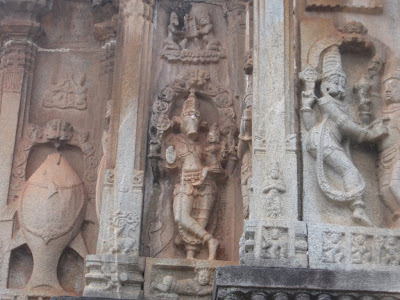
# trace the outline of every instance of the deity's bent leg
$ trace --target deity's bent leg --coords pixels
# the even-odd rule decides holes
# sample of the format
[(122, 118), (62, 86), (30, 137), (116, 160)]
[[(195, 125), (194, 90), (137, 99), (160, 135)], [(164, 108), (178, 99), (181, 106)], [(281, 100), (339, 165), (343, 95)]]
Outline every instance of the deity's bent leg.
[(191, 213), (193, 208), (194, 196), (192, 195), (187, 195), (183, 192), (179, 192), (175, 197), (174, 202), (174, 214), (175, 222), (180, 226), (186, 231), (191, 234), (192, 234), (197, 238), (203, 241), (207, 241), (205, 238), (209, 236), (206, 230), (193, 218), (192, 219)]
[[(344, 188), (346, 192), (350, 192), (355, 189), (362, 184), (363, 184), (363, 180), (360, 173), (351, 160), (346, 154), (343, 150), (335, 149), (324, 158), (324, 162), (335, 172), (342, 178)], [(354, 222), (364, 226), (371, 226), (373, 225), (369, 218), (365, 212), (365, 204), (361, 196), (360, 198), (352, 202), (350, 207), (353, 212), (352, 219)]]

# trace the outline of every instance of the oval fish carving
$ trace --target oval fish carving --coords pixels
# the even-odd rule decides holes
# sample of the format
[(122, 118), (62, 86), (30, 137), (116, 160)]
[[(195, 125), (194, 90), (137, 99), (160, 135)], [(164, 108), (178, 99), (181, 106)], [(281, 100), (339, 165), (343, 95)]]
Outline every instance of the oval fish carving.
[(65, 158), (58, 153), (51, 154), (26, 182), (21, 199), (18, 216), (23, 234), (32, 253), (34, 264), (32, 275), (26, 287), (29, 290), (39, 290), (52, 293), (63, 292), (57, 277), (57, 268), (59, 259), (63, 251), (74, 239), (80, 232), (85, 215), (87, 199), (83, 182)]

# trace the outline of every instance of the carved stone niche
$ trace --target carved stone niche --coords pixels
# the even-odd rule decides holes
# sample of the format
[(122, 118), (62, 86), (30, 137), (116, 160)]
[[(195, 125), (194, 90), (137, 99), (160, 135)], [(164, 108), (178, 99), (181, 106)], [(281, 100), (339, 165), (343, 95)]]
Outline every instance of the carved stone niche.
[(307, 64), (299, 76), (304, 83), (301, 108), (304, 176), (304, 220), (308, 222), (325, 223), (353, 226), (369, 226), (388, 227), (391, 223), (389, 212), (379, 200), (379, 188), (376, 163), (378, 156), (378, 146), (387, 134), (386, 121), (381, 118), (380, 110), (382, 105), (381, 82), (384, 64), (389, 54), (389, 49), (380, 41), (368, 35), (368, 31), (360, 22), (350, 22), (333, 30), (325, 37), (314, 42), (308, 51)]
[(210, 72), (203, 70), (190, 72), (169, 84), (162, 90), (153, 104), (150, 128), (149, 157), (153, 176), (147, 181), (146, 194), (149, 200), (145, 205), (145, 213), (143, 237), (145, 248), (144, 253), (152, 257), (221, 260), (237, 260), (237, 254), (233, 245), (238, 244), (242, 223), (234, 216), (242, 216), (242, 210), (239, 187), (236, 183), (240, 175), (237, 169), (237, 156), (235, 146), (237, 142), (237, 129), (233, 98), (231, 92), (218, 84), (216, 79), (210, 76)]
[(11, 198), (2, 217), (5, 227), (10, 229), (5, 236), (6, 230), (2, 233), (3, 250), (10, 263), (4, 266), (1, 276), (8, 279), (7, 289), (23, 290), (22, 294), (39, 295), (76, 294), (82, 292), (83, 282), (84, 261), (87, 254), (91, 252), (96, 242), (97, 229), (94, 204), (88, 197), (91, 185), (96, 179), (97, 160), (94, 146), (90, 140), (88, 132), (83, 132), (73, 127), (71, 123), (58, 119), (49, 121), (45, 126), (30, 125), (25, 136), (19, 140), (16, 147), (18, 155), (14, 161), (10, 191)]

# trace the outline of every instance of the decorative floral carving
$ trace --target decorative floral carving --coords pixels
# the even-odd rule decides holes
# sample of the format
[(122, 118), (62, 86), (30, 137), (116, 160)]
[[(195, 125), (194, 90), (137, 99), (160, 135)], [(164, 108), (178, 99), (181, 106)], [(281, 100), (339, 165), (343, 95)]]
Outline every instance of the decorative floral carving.
[(113, 214), (112, 223), (116, 235), (114, 243), (114, 247), (111, 249), (112, 253), (125, 254), (131, 253), (135, 251), (135, 247), (137, 246), (136, 233), (138, 229), (139, 222), (139, 218), (135, 212), (118, 211)]

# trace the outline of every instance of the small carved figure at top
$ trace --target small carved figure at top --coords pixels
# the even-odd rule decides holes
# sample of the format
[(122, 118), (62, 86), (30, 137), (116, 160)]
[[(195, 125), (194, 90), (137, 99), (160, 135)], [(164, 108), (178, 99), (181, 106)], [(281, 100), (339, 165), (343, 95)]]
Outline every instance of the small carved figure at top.
[(170, 15), (170, 22), (168, 28), (168, 35), (166, 39), (164, 40), (163, 49), (164, 51), (173, 50), (180, 50), (180, 48), (178, 44), (181, 37), (184, 36), (184, 32), (178, 29), (179, 24), (179, 20), (177, 14), (173, 11)]
[(392, 223), (390, 227), (400, 229), (400, 60), (395, 58), (389, 66), (384, 79), (384, 99), (381, 113), (382, 117), (388, 119), (388, 130), (389, 134), (380, 142), (379, 147), (380, 152), (379, 157), (379, 180), (380, 194), (382, 202), (388, 207), (392, 214)]
[(179, 29), (179, 20), (178, 16), (174, 11), (170, 15), (168, 30), (168, 35), (163, 44), (162, 57), (170, 61), (179, 61), (191, 63), (214, 63), (225, 57), (225, 52), (218, 41), (215, 37), (213, 31), (213, 26), (210, 15), (207, 11), (202, 11), (198, 19), (194, 16), (190, 14), (186, 14), (184, 18), (184, 26), (182, 30)]
[[(306, 143), (307, 150), (316, 160), (317, 177), (320, 188), (326, 197), (334, 202), (350, 205), (349, 206), (352, 211), (352, 220), (357, 224), (365, 226), (373, 226), (366, 212), (363, 197), (365, 190), (365, 183), (360, 173), (351, 159), (349, 153), (349, 139), (358, 143), (367, 142), (375, 142), (387, 135), (387, 130), (384, 119), (376, 120), (366, 127), (359, 126), (349, 117), (345, 91), (346, 76), (342, 69), (341, 60), (341, 55), (337, 46), (331, 46), (324, 54), (322, 61), (322, 69), (320, 90), (322, 97), (316, 97), (314, 93), (315, 84), (305, 80), (307, 90), (302, 93), (302, 104), (301, 113), (305, 129), (309, 131)], [(338, 175), (343, 184), (344, 192), (329, 182), (325, 172), (325, 166), (327, 166)], [(316, 103), (319, 107), (321, 113), (319, 121), (313, 108)], [(316, 78), (312, 76), (303, 76), (303, 78)]]
[(374, 56), (368, 66), (368, 71), (366, 75), (362, 76), (360, 80), (354, 86), (353, 91), (358, 95), (359, 105), (358, 104), (360, 118), (362, 125), (366, 126), (366, 125), (370, 124), (372, 116), (371, 109), (372, 97), (379, 87), (379, 75), (382, 69), (383, 65), (382, 59), (377, 56)]
[(179, 118), (181, 134), (177, 134), (172, 136), (168, 143), (165, 155), (167, 169), (178, 171), (179, 178), (176, 178), (176, 185), (173, 193), (174, 197), (173, 209), (175, 221), (178, 226), (179, 232), (179, 236), (184, 242), (187, 253), (187, 259), (193, 259), (196, 251), (199, 251), (204, 243), (207, 243), (209, 252), (209, 260), (214, 260), (219, 242), (206, 229), (213, 211), (217, 194), (216, 182), (208, 176), (214, 171), (210, 167), (204, 165), (203, 150), (198, 140), (198, 133), (200, 122), (200, 112), (198, 106), (198, 101), (193, 90), (191, 92), (188, 99), (184, 102), (180, 118)]
[(322, 262), (327, 263), (342, 263), (345, 257), (343, 251), (343, 249), (341, 243), (343, 238), (343, 234), (342, 233), (332, 232), (325, 232), (323, 237), (322, 254)]
[(71, 108), (81, 110), (87, 109), (87, 89), (85, 85), (86, 83), (86, 74), (83, 74), (80, 78), (76, 79), (73, 75), (69, 75), (67, 74), (62, 82), (53, 85), (45, 92), (43, 101), (42, 102), (42, 106), (48, 108), (59, 108), (64, 109)]
[(211, 296), (212, 292), (212, 275), (213, 269), (205, 267), (196, 267), (195, 270), (196, 275), (194, 279), (188, 279), (178, 280), (172, 276), (168, 275), (164, 277), (162, 283), (154, 284), (152, 289), (159, 292), (154, 295), (159, 299), (171, 299), (176, 300), (180, 299), (180, 296), (193, 296), (197, 299), (198, 297), (202, 297)]
[(367, 241), (367, 237), (363, 234), (355, 234), (353, 235), (352, 244), (351, 257), (352, 263), (357, 264), (361, 264), (371, 262), (372, 258), (372, 247), (368, 245)]
[(282, 198), (281, 194), (286, 193), (286, 187), (283, 181), (280, 177), (279, 172), (279, 167), (277, 163), (274, 163), (269, 175), (268, 185), (262, 190), (266, 195), (265, 205), (265, 209), (268, 217), (275, 218), (282, 214), (282, 207), (281, 209)]
[(263, 249), (261, 255), (262, 258), (273, 259), (278, 259), (287, 258), (287, 241), (284, 236), (284, 233), (281, 228), (272, 228), (268, 230), (266, 228), (263, 232), (263, 239), (261, 247)]

